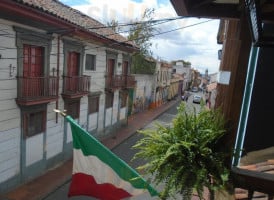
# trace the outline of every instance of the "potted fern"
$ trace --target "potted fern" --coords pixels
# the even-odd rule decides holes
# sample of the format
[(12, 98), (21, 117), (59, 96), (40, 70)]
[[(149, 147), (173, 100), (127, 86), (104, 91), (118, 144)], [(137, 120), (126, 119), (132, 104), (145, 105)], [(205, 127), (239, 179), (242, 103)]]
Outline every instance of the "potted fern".
[(171, 126), (167, 127), (157, 124), (155, 129), (149, 129), (139, 131), (145, 136), (132, 147), (138, 151), (133, 158), (141, 158), (146, 160), (146, 164), (138, 168), (149, 174), (152, 174), (152, 178), (156, 185), (164, 182), (164, 188), (160, 195), (161, 199), (166, 199), (174, 194), (180, 193), (184, 200), (190, 199), (195, 191), (201, 200), (206, 187), (210, 192), (210, 199), (214, 199), (214, 190), (225, 190), (229, 179), (229, 169), (225, 166), (224, 161), (227, 155), (225, 151), (221, 150), (218, 143), (225, 133), (225, 122), (220, 110), (209, 110), (201, 106), (201, 110), (198, 114), (194, 108), (192, 113), (186, 108), (186, 104), (182, 102), (178, 109), (178, 114), (172, 122)]

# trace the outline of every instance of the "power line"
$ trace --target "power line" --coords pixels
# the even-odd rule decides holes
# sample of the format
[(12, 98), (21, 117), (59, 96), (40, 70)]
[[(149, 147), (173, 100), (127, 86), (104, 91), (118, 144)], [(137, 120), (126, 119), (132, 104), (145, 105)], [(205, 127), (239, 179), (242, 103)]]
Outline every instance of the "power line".
[[(141, 21), (125, 23), (121, 23), (116, 25), (108, 25), (110, 26), (105, 25), (92, 27), (88, 27), (80, 26), (83, 28), (90, 30), (106, 29), (110, 29), (113, 30), (113, 28), (121, 27), (130, 26), (141, 24), (151, 24), (159, 22), (163, 22), (172, 21), (180, 19), (183, 19), (187, 17), (180, 16), (178, 17), (174, 17), (158, 19), (153, 20)], [(57, 29), (50, 29), (51, 32), (58, 31), (67, 31), (72, 30), (74, 29), (64, 28), (66, 29), (59, 28)]]
[[(173, 29), (166, 31), (161, 32), (154, 34), (153, 34), (149, 37), (153, 37), (155, 36), (164, 34), (176, 31), (187, 28), (195, 26), (212, 21), (214, 20), (212, 19), (209, 20), (193, 24), (186, 26), (181, 27), (174, 29)], [(121, 42), (114, 42), (108, 45), (104, 46), (101, 45), (99, 46), (85, 48), (85, 50), (94, 49), (103, 48), (107, 48), (117, 44), (120, 44), (132, 41), (143, 39), (145, 37), (138, 37), (140, 38), (128, 39)], [(18, 59), (16, 58), (3, 58), (5, 57), (1, 58), (2, 59)], [(5, 49), (5, 47), (1, 47), (0, 45), (0, 49), (2, 50), (6, 50)], [(56, 56), (57, 56), (57, 54), (51, 54), (49, 55)], [(12, 48), (11, 48), (7, 47), (6, 49), (14, 49)], [(87, 40), (79, 40), (82, 41), (89, 41)], [(13, 48), (15, 49), (17, 49), (17, 48)]]
[[(193, 24), (187, 26), (181, 27), (167, 31), (162, 32), (154, 34), (153, 34), (149, 37), (153, 37), (159, 35), (168, 33), (179, 30), (186, 28), (192, 27), (198, 25), (205, 23), (206, 23), (213, 20), (212, 18), (211, 20), (209, 20)], [(121, 42), (116, 42), (110, 45), (125, 43), (126, 42), (137, 40), (143, 39), (145, 37), (138, 37), (140, 38), (135, 38), (130, 40), (126, 40)]]
[[(179, 30), (186, 28), (192, 27), (198, 25), (212, 21), (214, 20), (212, 19), (209, 20), (193, 24), (186, 26), (181, 27), (167, 31), (162, 32), (154, 34), (153, 34), (149, 37), (154, 37), (154, 36), (163, 34)], [(135, 38), (130, 40), (126, 40), (121, 42), (115, 42), (105, 47), (109, 47), (112, 46), (116, 44), (121, 44), (127, 42), (138, 40), (145, 38), (143, 37), (138, 37), (140, 38)]]

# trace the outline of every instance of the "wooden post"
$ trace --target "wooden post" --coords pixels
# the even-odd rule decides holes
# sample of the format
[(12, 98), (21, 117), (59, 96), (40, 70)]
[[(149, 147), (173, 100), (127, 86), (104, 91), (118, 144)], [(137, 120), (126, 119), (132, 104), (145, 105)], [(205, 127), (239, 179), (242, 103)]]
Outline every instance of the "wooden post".
[(221, 107), (223, 110), (226, 119), (228, 123), (228, 132), (227, 136), (224, 140), (224, 145), (232, 150), (235, 142), (240, 113), (242, 102), (245, 83), (250, 51), (251, 45), (251, 39), (248, 24), (244, 15), (240, 20), (226, 20), (225, 29), (224, 33), (225, 35), (223, 43), (223, 55), (222, 60), (220, 66), (220, 71), (230, 71), (231, 73), (229, 85), (225, 85), (217, 84), (217, 94), (215, 107)]

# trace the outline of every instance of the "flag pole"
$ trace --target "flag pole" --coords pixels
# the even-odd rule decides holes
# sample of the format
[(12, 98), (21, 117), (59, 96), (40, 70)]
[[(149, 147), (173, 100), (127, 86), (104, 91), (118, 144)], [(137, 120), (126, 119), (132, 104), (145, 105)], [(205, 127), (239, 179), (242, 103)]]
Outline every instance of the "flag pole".
[(61, 111), (57, 109), (53, 109), (53, 111), (60, 114), (61, 116), (66, 117), (67, 116), (66, 111), (67, 110)]

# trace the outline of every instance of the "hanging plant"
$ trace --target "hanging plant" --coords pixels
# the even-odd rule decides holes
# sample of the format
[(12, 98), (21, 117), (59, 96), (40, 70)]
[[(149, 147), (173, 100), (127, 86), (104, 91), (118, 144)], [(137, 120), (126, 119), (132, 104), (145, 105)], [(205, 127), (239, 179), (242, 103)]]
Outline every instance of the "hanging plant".
[[(155, 129), (149, 129), (138, 131), (145, 136), (132, 147), (138, 150), (134, 158), (141, 158), (146, 160), (146, 164), (138, 168), (150, 174), (151, 174), (156, 185), (164, 183), (165, 187), (161, 193), (161, 198), (165, 199), (175, 194), (180, 193), (183, 199), (190, 199), (195, 190), (200, 198), (202, 199), (204, 187), (208, 188), (211, 194), (216, 190), (225, 189), (228, 182), (229, 175), (229, 171), (224, 163), (227, 153), (219, 148), (219, 140), (225, 135), (225, 121), (223, 116), (219, 110), (209, 110), (203, 107), (198, 114), (195, 109), (191, 112), (187, 110), (184, 102), (182, 102), (178, 109), (178, 114), (172, 122), (171, 126), (167, 127), (157, 124)], [(214, 198), (212, 194), (211, 196), (212, 200)]]

